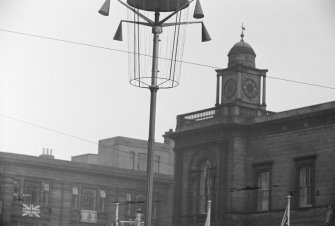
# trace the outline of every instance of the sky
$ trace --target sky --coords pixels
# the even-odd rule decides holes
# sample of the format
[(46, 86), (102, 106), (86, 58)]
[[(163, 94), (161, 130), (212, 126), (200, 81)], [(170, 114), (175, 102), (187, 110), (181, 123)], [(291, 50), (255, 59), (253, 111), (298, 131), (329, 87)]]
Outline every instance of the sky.
[[(104, 1), (99, 0), (0, 0), (0, 151), (37, 156), (42, 153), (42, 148), (51, 148), (56, 159), (70, 160), (71, 156), (89, 153), (98, 153), (98, 140), (119, 136), (148, 140), (150, 90), (135, 87), (129, 84), (128, 71), (128, 55), (122, 51), (128, 51), (128, 41), (119, 42), (112, 40), (120, 19), (127, 19), (127, 9), (117, 1), (112, 0), (109, 18), (102, 16), (97, 12)], [(201, 43), (201, 30), (199, 25), (188, 25), (185, 40), (183, 60), (196, 64), (184, 63), (181, 72), (180, 85), (172, 89), (160, 89), (157, 96), (156, 141), (163, 142), (162, 135), (170, 129), (175, 129), (177, 115), (213, 107), (215, 103), (216, 75), (215, 68), (226, 68), (228, 61), (227, 55), (231, 47), (240, 40), (241, 24), (246, 28), (244, 40), (252, 46), (256, 54), (256, 68), (269, 69), (267, 83), (267, 110), (278, 112), (335, 100), (335, 1), (331, 0), (200, 0), (205, 16), (203, 20), (212, 39), (210, 42)], [(193, 21), (192, 15), (195, 3), (191, 3), (189, 11), (189, 21)], [(300, 83), (314, 84), (326, 87), (314, 86)], [(289, 82), (283, 80), (292, 80), (298, 82)], [(127, 36), (126, 28), (123, 35)]]

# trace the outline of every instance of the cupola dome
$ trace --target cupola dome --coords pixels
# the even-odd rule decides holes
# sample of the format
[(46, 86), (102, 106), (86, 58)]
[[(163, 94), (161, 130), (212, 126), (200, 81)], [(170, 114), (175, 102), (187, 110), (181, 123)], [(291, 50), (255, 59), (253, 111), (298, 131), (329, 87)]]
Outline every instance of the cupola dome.
[(255, 68), (255, 59), (256, 55), (254, 51), (250, 45), (243, 40), (243, 38), (244, 36), (242, 32), (241, 37), (242, 39), (234, 45), (231, 49), (228, 54), (229, 59), (228, 66), (229, 67), (239, 64), (240, 66), (241, 64), (243, 65)]

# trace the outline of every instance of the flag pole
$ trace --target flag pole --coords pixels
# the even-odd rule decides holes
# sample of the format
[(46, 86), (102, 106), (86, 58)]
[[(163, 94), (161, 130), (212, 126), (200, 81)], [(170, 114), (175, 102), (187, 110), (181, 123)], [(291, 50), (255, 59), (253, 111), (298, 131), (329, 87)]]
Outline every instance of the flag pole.
[(121, 203), (117, 202), (114, 204), (116, 204), (115, 215), (115, 222), (116, 226), (118, 226), (118, 222), (119, 220), (118, 218), (119, 214), (118, 216), (119, 210), (119, 204)]
[(291, 195), (287, 196), (288, 200), (288, 209), (287, 214), (288, 220), (287, 224), (288, 222), (287, 226), (290, 226), (290, 200), (291, 196), (289, 196)]
[(211, 218), (210, 220), (211, 216), (211, 202), (213, 201), (209, 200), (208, 201), (208, 208), (207, 215), (206, 219), (205, 226), (210, 226), (210, 224)]

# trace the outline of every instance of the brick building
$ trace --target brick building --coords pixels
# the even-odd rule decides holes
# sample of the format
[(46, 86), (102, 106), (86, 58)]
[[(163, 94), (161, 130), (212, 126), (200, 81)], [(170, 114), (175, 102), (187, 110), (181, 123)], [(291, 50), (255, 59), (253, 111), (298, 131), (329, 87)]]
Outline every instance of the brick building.
[[(7, 226), (83, 226), (87, 225), (109, 226), (115, 223), (115, 213), (116, 201), (120, 202), (119, 209), (119, 220), (129, 220), (135, 218), (135, 213), (138, 208), (144, 210), (146, 178), (146, 172), (144, 171), (99, 165), (94, 155), (89, 154), (80, 162), (67, 161), (54, 159), (48, 150), (38, 157), (0, 152), (0, 225)], [(154, 177), (153, 215), (153, 225), (160, 226), (171, 225), (171, 219), (172, 175), (156, 173)]]
[(326, 103), (277, 113), (266, 110), (266, 76), (267, 70), (256, 68), (255, 63), (256, 54), (250, 45), (245, 42), (242, 35), (242, 40), (234, 45), (228, 54), (228, 68), (216, 70), (217, 79), (216, 100), (215, 107), (177, 116), (176, 132), (169, 132), (165, 135), (175, 141), (175, 181), (174, 194), (173, 225), (203, 225), (206, 217), (208, 200), (212, 200), (212, 225), (229, 226), (271, 226), (280, 225), (287, 202), (287, 195), (291, 194), (291, 226), (317, 226), (326, 225), (327, 205), (335, 205), (335, 102)]

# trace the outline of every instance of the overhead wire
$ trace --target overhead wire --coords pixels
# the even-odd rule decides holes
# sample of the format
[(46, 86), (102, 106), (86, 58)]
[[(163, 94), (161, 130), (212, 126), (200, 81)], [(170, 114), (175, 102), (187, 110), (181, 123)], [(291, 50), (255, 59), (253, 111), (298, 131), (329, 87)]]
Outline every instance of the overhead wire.
[[(136, 191), (140, 193), (144, 191), (146, 189), (133, 186), (108, 186), (107, 189), (117, 190), (117, 189), (125, 191)], [(232, 191), (225, 189), (227, 188), (221, 187), (223, 188), (212, 188), (212, 191), (216, 191), (220, 192), (222, 191), (226, 191), (229, 193), (234, 193), (238, 192), (239, 193), (248, 192), (250, 193), (259, 191), (259, 189), (244, 190)], [(274, 194), (282, 193), (285, 192), (288, 194), (293, 191), (293, 197), (297, 197), (294, 193), (294, 191), (285, 189), (286, 190), (277, 190), (277, 191), (274, 189), (279, 189), (284, 186), (280, 185), (280, 187), (275, 188), (271, 188), (271, 190), (272, 196), (277, 197), (280, 195), (273, 195)], [(169, 189), (171, 188), (167, 187), (154, 186), (154, 191), (160, 192), (162, 191), (166, 191), (171, 190)], [(334, 196), (335, 198), (335, 193), (321, 193), (320, 191), (317, 195), (316, 192), (313, 196), (317, 197), (322, 196)], [(190, 188), (184, 188), (180, 189), (180, 192), (189, 191), (190, 191)], [(240, 197), (238, 198), (245, 199), (250, 199), (250, 197)], [(325, 185), (329, 185), (333, 183), (329, 182)], [(279, 198), (272, 198), (275, 200), (279, 200)], [(0, 189), (1, 187), (3, 188), (5, 186), (0, 185)]]
[[(42, 129), (53, 132), (54, 133), (69, 137), (85, 142), (100, 146), (101, 147), (111, 150), (122, 152), (130, 156), (132, 153), (114, 148), (110, 146), (102, 145), (98, 143), (85, 138), (80, 137), (67, 133), (40, 125), (32, 122), (20, 119), (0, 113), (0, 116), (8, 119), (16, 121)], [(168, 162), (164, 161), (160, 161), (160, 163), (173, 167), (174, 165)], [(318, 153), (328, 152), (330, 151), (325, 150), (323, 151), (318, 151)], [(241, 184), (236, 184), (236, 185), (240, 186), (244, 186)], [(140, 155), (138, 154), (137, 154), (138, 156)], [(335, 169), (335, 168), (333, 169), (334, 171)]]
[[(56, 38), (39, 35), (9, 30), (4, 29), (0, 28), (0, 31), (5, 32), (28, 36), (56, 41), (85, 46), (103, 49), (107, 50), (120, 52), (125, 53), (130, 53), (132, 52), (108, 47), (101, 46), (85, 43)], [(19, 119), (9, 116), (2, 114), (0, 114), (3, 117), (21, 122), (22, 123), (28, 124), (43, 129), (66, 136), (74, 138), (79, 140), (97, 145), (99, 145), (99, 144), (93, 141), (83, 138), (69, 134), (49, 128), (41, 126), (37, 124)], [(282, 78), (271, 76), (266, 76), (269, 78), (290, 82), (297, 83), (305, 85), (313, 86), (322, 88), (333, 89), (335, 90), (335, 87), (327, 86), (311, 83), (304, 82), (293, 80)], [(182, 63), (211, 68), (216, 69), (220, 68), (218, 67), (212, 66), (210, 65), (191, 62), (185, 61), (180, 61)], [(164, 57), (160, 57), (158, 58), (169, 60), (174, 60), (179, 61), (173, 58), (169, 59)], [(165, 162), (161, 161), (160, 163), (166, 164), (172, 166), (172, 164)], [(145, 54), (144, 55), (145, 56), (152, 57), (152, 56)], [(129, 152), (123, 151), (124, 152), (128, 154), (130, 154)], [(143, 55), (143, 54), (138, 53), (134, 53), (136, 54)], [(115, 150), (117, 150), (110, 147), (107, 147)], [(121, 151), (123, 150), (119, 150), (117, 151)]]
[[(13, 33), (35, 37), (52, 40), (57, 41), (65, 42), (73, 44), (80, 45), (97, 48), (114, 51), (126, 53), (131, 53), (128, 51), (126, 51), (118, 49), (90, 44), (77, 42), (74, 41), (70, 41), (62, 39), (54, 38), (43, 36), (30, 34), (21, 32), (11, 31), (3, 29), (0, 29), (0, 31)], [(56, 133), (66, 136), (74, 138), (82, 141), (91, 143), (96, 145), (100, 145), (99, 144), (93, 141), (83, 138), (66, 133), (56, 130), (45, 127), (26, 121), (15, 118), (1, 114), (0, 113), (1, 116), (27, 124)], [(268, 76), (266, 77), (270, 78), (283, 81), (295, 83), (312, 86), (323, 88), (331, 89), (335, 90), (335, 87), (328, 86), (305, 82), (293, 80), (282, 78), (272, 76)], [(217, 69), (220, 68), (214, 66), (203, 64), (185, 61), (180, 61), (183, 63), (199, 66)], [(109, 146), (107, 148), (114, 150), (120, 151), (129, 154), (128, 152), (116, 149)], [(317, 196), (335, 196), (335, 194), (320, 194)], [(131, 204), (142, 203), (144, 202), (125, 202), (122, 204)], [(281, 198), (279, 199), (270, 199), (273, 200), (283, 200), (287, 198)], [(141, 55), (139, 52), (136, 54)], [(154, 201), (157, 202), (163, 202), (161, 201)], [(247, 189), (246, 192), (250, 192)], [(168, 202), (165, 199), (164, 202)], [(163, 189), (168, 189), (166, 188), (160, 188)], [(170, 59), (173, 60), (177, 60), (175, 59)], [(170, 165), (172, 164), (166, 163)], [(242, 196), (241, 199), (243, 198)]]
[[(0, 28), (0, 31), (10, 33), (28, 36), (45, 39), (56, 41), (73, 44), (85, 46), (102, 49), (107, 50), (120, 52), (125, 53), (130, 53), (134, 54), (134, 52), (127, 51), (109, 47), (95, 45), (81, 42), (71, 41), (63, 39), (44, 36), (21, 32), (4, 29)], [(322, 85), (318, 84), (305, 82), (294, 80), (283, 78), (272, 76), (266, 76), (269, 78), (279, 80), (306, 85), (312, 86), (329, 89), (335, 90), (335, 87), (331, 86)], [(181, 60), (177, 62), (193, 65), (210, 68), (216, 69), (220, 69), (221, 67), (214, 66), (206, 64), (197, 63), (188, 61)], [(152, 56), (147, 54), (143, 54), (137, 53), (143, 56), (150, 57), (152, 58)], [(158, 57), (159, 59), (170, 60), (172, 59), (162, 57)]]
[[(85, 142), (90, 143), (95, 145), (99, 145), (97, 146), (100, 147), (115, 151), (122, 152), (130, 156), (132, 153), (126, 151), (120, 150), (116, 148), (110, 146), (102, 145), (98, 143), (85, 138), (83, 138), (67, 133), (57, 130), (42, 126), (35, 123), (20, 119), (10, 116), (0, 113), (0, 116), (8, 119), (16, 121), (42, 129), (58, 134), (69, 137)], [(165, 165), (173, 167), (173, 164), (170, 163), (165, 161), (160, 161), (159, 163), (165, 164)], [(139, 156), (140, 153), (134, 153), (137, 154)]]

